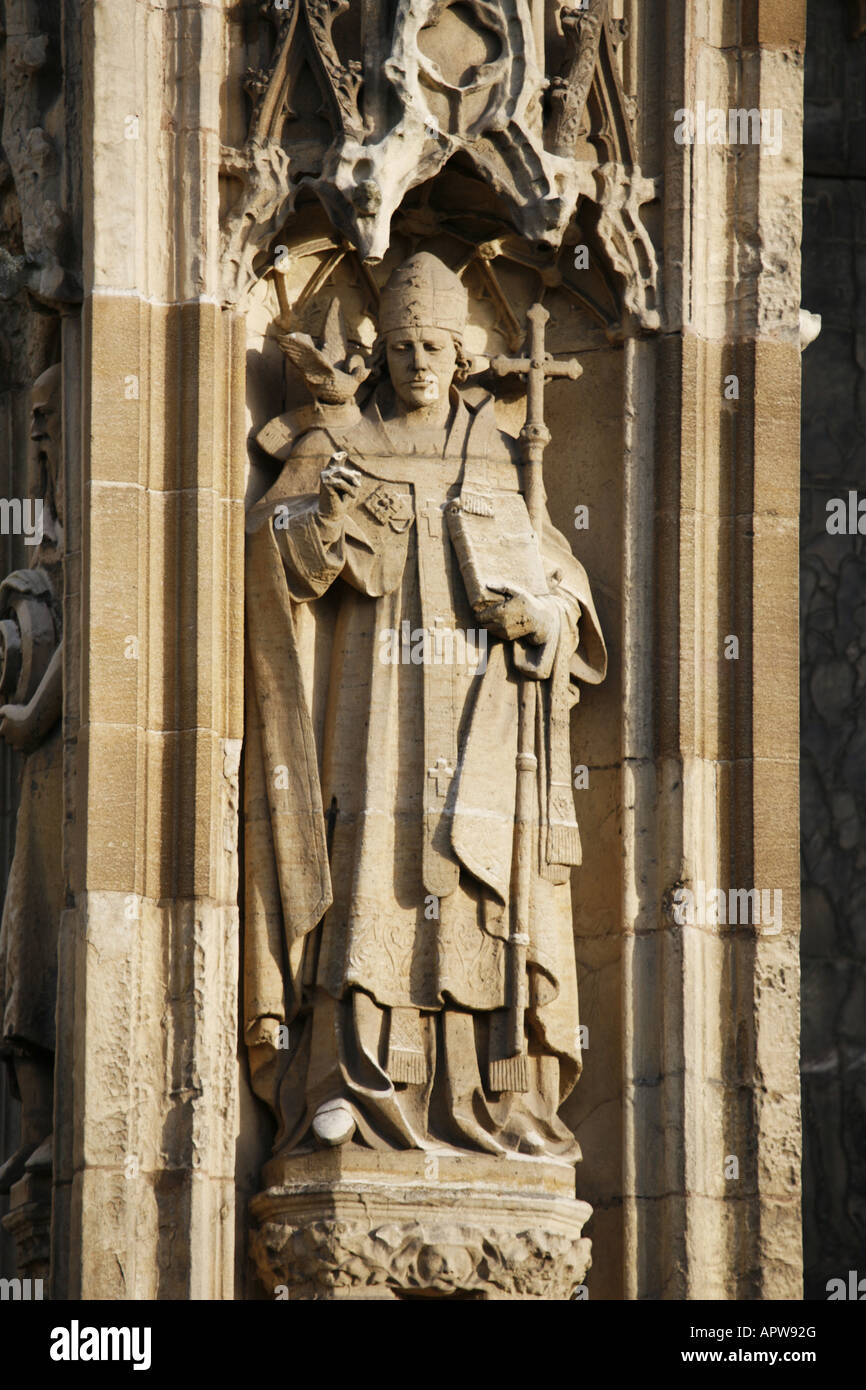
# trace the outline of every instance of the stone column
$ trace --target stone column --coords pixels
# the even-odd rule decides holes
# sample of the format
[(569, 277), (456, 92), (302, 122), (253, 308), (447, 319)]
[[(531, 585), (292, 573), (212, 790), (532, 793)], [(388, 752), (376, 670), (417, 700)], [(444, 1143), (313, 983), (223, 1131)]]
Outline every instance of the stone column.
[[(626, 452), (627, 492), (633, 500), (626, 523), (632, 641), (626, 644), (625, 807), (626, 881), (624, 958), (624, 1293), (633, 1298), (799, 1298), (800, 1294), (799, 1134), (797, 566), (802, 69), (805, 6), (754, 2), (738, 17), (725, 3), (668, 4), (664, 34), (664, 103), (657, 120), (664, 157), (664, 283), (668, 330), (652, 352), (636, 344), (630, 354), (635, 446)], [(782, 121), (782, 149), (751, 143), (732, 147), (675, 143), (676, 112), (702, 103), (722, 110), (759, 108)], [(698, 893), (700, 886), (782, 893), (781, 924), (677, 923), (673, 896), (681, 886)], [(652, 547), (640, 533), (653, 504), (656, 521)], [(644, 471), (655, 457), (654, 484)]]
[(234, 1285), (234, 1144), (236, 1132), (237, 796), (242, 725), (243, 333), (241, 322), (220, 307), (216, 291), (222, 22), (219, 7), (186, 2), (166, 10), (123, 0), (99, 0), (82, 11), (84, 235), (84, 297), (80, 348), (70, 352), (66, 379), (81, 461), (71, 470), (68, 618), (66, 733), (69, 752), (68, 902), (61, 938), (61, 1048), (58, 1060), (53, 1287), (55, 1298), (232, 1298)]

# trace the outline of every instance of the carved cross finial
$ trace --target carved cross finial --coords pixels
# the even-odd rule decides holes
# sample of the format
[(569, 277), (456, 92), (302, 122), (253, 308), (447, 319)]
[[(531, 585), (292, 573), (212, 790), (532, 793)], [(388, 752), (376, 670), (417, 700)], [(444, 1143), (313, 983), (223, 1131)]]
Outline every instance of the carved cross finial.
[(543, 501), (541, 482), (541, 465), (544, 448), (551, 438), (544, 419), (544, 389), (546, 380), (558, 378), (579, 379), (583, 370), (576, 358), (556, 361), (545, 350), (545, 329), (550, 313), (537, 301), (528, 311), (528, 356), (519, 358), (495, 357), (490, 365), (497, 376), (519, 374), (527, 379), (527, 408), (525, 422), (520, 436), (524, 462), (527, 466), (525, 493), (531, 521), (536, 532), (540, 532)]

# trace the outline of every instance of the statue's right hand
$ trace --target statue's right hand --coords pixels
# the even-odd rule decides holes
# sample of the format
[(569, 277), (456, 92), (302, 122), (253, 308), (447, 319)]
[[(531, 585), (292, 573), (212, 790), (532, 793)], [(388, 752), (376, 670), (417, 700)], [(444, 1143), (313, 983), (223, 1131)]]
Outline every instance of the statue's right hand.
[(357, 499), (362, 480), (362, 474), (347, 462), (347, 454), (341, 451), (332, 456), (330, 463), (320, 474), (319, 504), (319, 513), (322, 518), (328, 520), (341, 519)]
[(271, 1016), (265, 1016), (256, 1020), (255, 1024), (248, 1030), (246, 1040), (249, 1047), (267, 1047), (277, 1051), (279, 1044), (280, 1020)]
[(288, 1051), (280, 1048), (280, 1020), (267, 1015), (256, 1020), (246, 1033), (251, 1085), (255, 1094), (276, 1112), (280, 1081), (289, 1057)]

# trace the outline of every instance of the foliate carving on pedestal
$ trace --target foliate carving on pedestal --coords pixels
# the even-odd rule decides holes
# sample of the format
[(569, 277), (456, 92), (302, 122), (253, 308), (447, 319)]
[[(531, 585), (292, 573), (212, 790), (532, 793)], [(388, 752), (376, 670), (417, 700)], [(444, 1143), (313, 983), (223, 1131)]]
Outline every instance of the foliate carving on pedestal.
[(51, 1220), (51, 1173), (43, 1170), (36, 1173), (27, 1173), (11, 1190), (9, 1210), (2, 1220), (3, 1227), (15, 1242), (17, 1271), (20, 1278), (40, 1279), (47, 1282), (49, 1276)]
[(266, 1222), (253, 1233), (251, 1251), (258, 1270), (268, 1290), (285, 1287), (290, 1298), (305, 1300), (334, 1297), (334, 1293), (367, 1291), (368, 1297), (379, 1289), (381, 1297), (411, 1295), (560, 1300), (571, 1300), (590, 1266), (590, 1241), (537, 1227), (510, 1234), (482, 1233), (477, 1227), (459, 1222), (433, 1219), (407, 1224), (392, 1222), (374, 1226), (362, 1220), (319, 1220), (296, 1228), (279, 1222)]
[[(641, 328), (657, 329), (657, 262), (639, 210), (656, 192), (637, 166), (632, 133), (634, 102), (623, 93), (615, 53), (619, 33), (609, 16), (609, 0), (590, 0), (589, 10), (562, 11), (561, 23), (570, 51), (561, 76), (547, 81), (526, 0), (470, 0), (458, 6), (446, 0), (397, 0), (393, 23), (386, 25), (377, 5), (364, 6), (354, 32), (341, 27), (347, 0), (296, 0), (279, 29), (270, 69), (253, 71), (248, 87), (255, 99), (248, 139), (242, 150), (224, 149), (223, 174), (243, 185), (223, 224), (227, 296), (240, 299), (256, 277), (255, 262), (292, 211), (300, 191), (312, 189), (326, 208), (337, 235), (365, 262), (381, 260), (389, 246), (393, 219), (411, 189), (434, 178), (455, 155), (462, 155), (500, 200), (512, 228), (524, 242), (549, 251), (560, 246), (582, 201), (599, 207), (604, 223), (604, 245), (614, 248), (613, 268), (625, 278), (628, 310)], [(312, 74), (322, 96), (318, 110), (295, 110), (305, 75)], [(599, 197), (597, 164), (618, 166), (604, 175)], [(577, 148), (584, 133), (590, 140), (583, 153)], [(320, 134), (324, 115), (331, 140)]]

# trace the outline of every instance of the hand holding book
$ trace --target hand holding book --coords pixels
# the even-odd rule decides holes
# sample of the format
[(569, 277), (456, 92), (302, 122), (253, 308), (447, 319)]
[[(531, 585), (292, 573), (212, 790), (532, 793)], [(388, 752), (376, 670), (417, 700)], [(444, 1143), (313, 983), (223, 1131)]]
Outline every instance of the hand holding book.
[(483, 625), (496, 636), (504, 640), (527, 640), (536, 645), (543, 645), (555, 636), (559, 627), (559, 610), (554, 600), (547, 596), (534, 595), (514, 583), (487, 581), (486, 589), (503, 595), (502, 600), (476, 606), (476, 612)]

